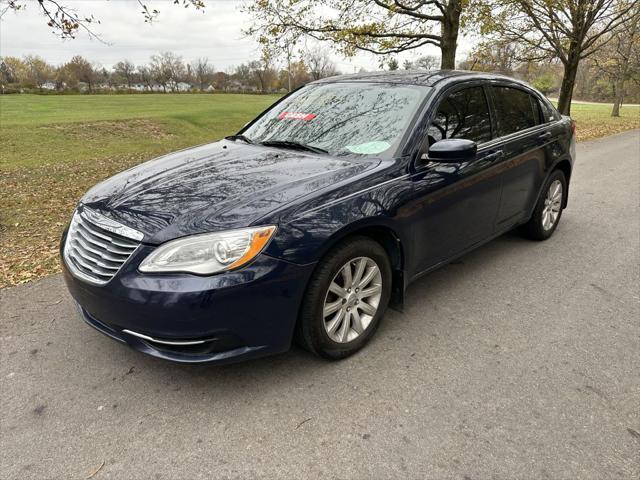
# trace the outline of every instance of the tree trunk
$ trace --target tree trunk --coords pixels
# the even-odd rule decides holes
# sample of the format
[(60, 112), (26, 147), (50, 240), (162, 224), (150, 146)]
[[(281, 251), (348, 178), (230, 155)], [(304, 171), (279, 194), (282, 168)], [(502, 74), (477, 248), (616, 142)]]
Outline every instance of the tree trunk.
[(580, 54), (576, 47), (574, 50), (573, 45), (570, 48), (566, 63), (564, 65), (564, 73), (562, 81), (558, 103), (558, 111), (564, 115), (570, 115), (571, 104), (573, 92), (580, 58), (579, 59)]
[(460, 21), (460, 16), (462, 11), (461, 0), (450, 0), (447, 5), (445, 10), (444, 19), (441, 25), (441, 34), (442, 38), (440, 42), (441, 56), (441, 69), (455, 69), (455, 61), (456, 57), (457, 43)]
[[(618, 46), (617, 51), (621, 57), (621, 61), (619, 75), (614, 84), (614, 103), (611, 115), (613, 117), (620, 117), (620, 107), (622, 103), (624, 95), (624, 87), (626, 79), (629, 78), (629, 64), (633, 54), (635, 42), (637, 41), (638, 29), (638, 24), (640, 21), (640, 16), (636, 16), (632, 22), (618, 37)], [(626, 45), (622, 42), (626, 41)]]
[(288, 88), (288, 92), (292, 92), (292, 88), (291, 67), (291, 51), (287, 49), (287, 70)]
[(620, 107), (622, 103), (623, 99), (624, 85), (624, 79), (619, 79), (615, 81), (614, 90), (614, 102), (611, 115), (613, 117), (620, 117)]
[(613, 107), (611, 115), (613, 117), (619, 117), (620, 115), (620, 104), (621, 102), (618, 96), (617, 95), (614, 101)]

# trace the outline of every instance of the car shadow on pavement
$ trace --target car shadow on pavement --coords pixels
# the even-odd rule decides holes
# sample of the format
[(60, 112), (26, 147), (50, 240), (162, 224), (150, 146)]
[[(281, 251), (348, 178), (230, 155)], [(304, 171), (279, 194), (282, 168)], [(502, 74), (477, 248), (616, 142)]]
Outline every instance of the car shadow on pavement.
[[(339, 362), (332, 362), (318, 358), (295, 345), (286, 353), (229, 365), (177, 364), (153, 358), (127, 348), (100, 336), (99, 342), (109, 345), (103, 363), (112, 362), (113, 368), (120, 371), (128, 369), (145, 376), (145, 382), (156, 383), (164, 388), (168, 384), (185, 392), (207, 391), (220, 397), (223, 393), (246, 389), (259, 393), (265, 388), (279, 388), (307, 382), (314, 378), (333, 378), (337, 372), (346, 372), (351, 368), (358, 368), (370, 361), (370, 357), (382, 354), (394, 356), (394, 349), (400, 354), (406, 350), (401, 340), (410, 338), (419, 342), (425, 350), (429, 348), (429, 339), (435, 329), (453, 336), (465, 335), (457, 329), (464, 328), (464, 323), (450, 321), (451, 315), (438, 313), (447, 311), (447, 302), (460, 302), (469, 284), (479, 285), (487, 270), (495, 271), (506, 257), (517, 255), (526, 248), (536, 248), (536, 244), (523, 239), (515, 233), (508, 233), (449, 264), (415, 281), (407, 291), (403, 312), (390, 309), (376, 334), (366, 348), (352, 357)], [(82, 336), (92, 335), (86, 329), (81, 329)]]

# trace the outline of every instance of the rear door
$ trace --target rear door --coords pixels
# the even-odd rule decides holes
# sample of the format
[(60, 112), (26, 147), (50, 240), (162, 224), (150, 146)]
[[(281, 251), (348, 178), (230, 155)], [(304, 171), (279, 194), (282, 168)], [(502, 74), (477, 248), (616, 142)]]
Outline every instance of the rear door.
[(502, 192), (496, 220), (497, 231), (505, 230), (527, 218), (535, 202), (545, 174), (548, 161), (547, 154), (547, 146), (554, 141), (555, 132), (546, 127), (540, 103), (536, 95), (524, 87), (516, 84), (506, 84), (496, 83), (490, 87), (497, 132), (497, 137), (492, 143), (503, 152), (502, 177)]

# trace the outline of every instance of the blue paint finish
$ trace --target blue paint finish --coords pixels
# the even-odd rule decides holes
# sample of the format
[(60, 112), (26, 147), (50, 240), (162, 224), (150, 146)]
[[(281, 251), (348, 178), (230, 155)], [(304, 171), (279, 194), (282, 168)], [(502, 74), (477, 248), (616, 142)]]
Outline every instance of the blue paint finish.
[[(404, 135), (399, 157), (390, 159), (372, 156), (332, 156), (223, 140), (167, 155), (121, 173), (92, 188), (80, 202), (121, 223), (145, 233), (142, 244), (111, 281), (102, 286), (93, 286), (73, 276), (63, 263), (65, 280), (88, 325), (145, 353), (180, 362), (227, 362), (288, 350), (307, 282), (324, 254), (346, 236), (375, 228), (389, 233), (400, 253), (395, 267), (403, 290), (412, 279), (528, 220), (545, 179), (561, 161), (573, 165), (574, 150), (569, 118), (559, 116), (538, 126), (506, 137), (497, 137), (494, 127), (493, 140), (477, 146), (475, 158), (461, 163), (424, 160), (426, 129), (440, 101), (450, 92), (462, 87), (482, 85), (491, 100), (491, 85), (507, 85), (526, 90), (547, 107), (548, 101), (529, 86), (500, 76), (462, 72), (410, 73), (351, 75), (318, 82), (368, 82), (425, 84), (432, 89)], [(277, 225), (277, 232), (265, 250), (247, 267), (210, 276), (182, 274), (141, 274), (137, 266), (159, 244), (184, 236), (258, 225)], [(161, 340), (219, 339), (222, 350), (201, 353), (166, 349), (122, 332), (126, 329)]]

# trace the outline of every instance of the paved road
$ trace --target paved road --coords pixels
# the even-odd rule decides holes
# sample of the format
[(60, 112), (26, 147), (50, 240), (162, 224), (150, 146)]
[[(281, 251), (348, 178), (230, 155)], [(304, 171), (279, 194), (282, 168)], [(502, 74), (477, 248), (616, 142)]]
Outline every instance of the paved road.
[(1, 292), (1, 402), (0, 477), (4, 479), (49, 478), (84, 479), (100, 468), (92, 479), (168, 478), (346, 478), (569, 479), (638, 478), (640, 474), (640, 196), (640, 131), (581, 144), (568, 209), (552, 241), (534, 244), (509, 234), (417, 282), (410, 288), (405, 314), (391, 312), (368, 349), (341, 363), (326, 363), (298, 350), (273, 358), (225, 367), (174, 365), (133, 352), (80, 323), (59, 275)]

